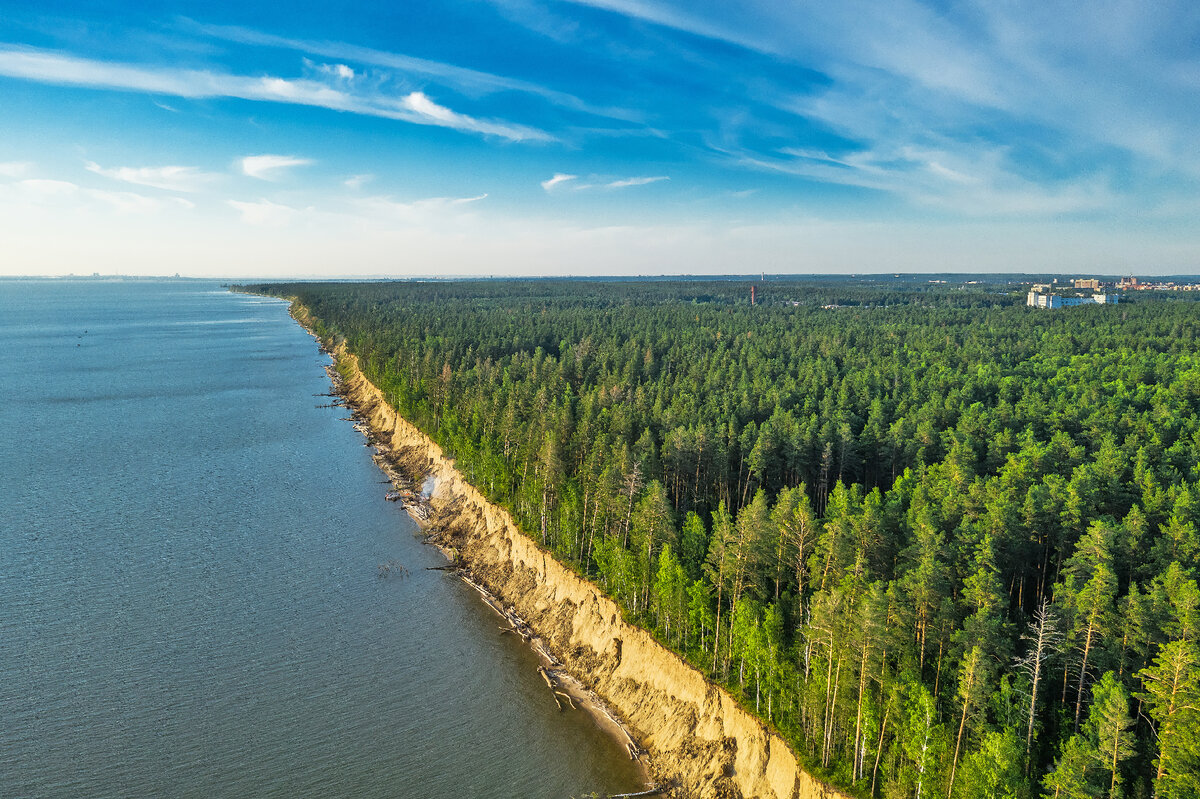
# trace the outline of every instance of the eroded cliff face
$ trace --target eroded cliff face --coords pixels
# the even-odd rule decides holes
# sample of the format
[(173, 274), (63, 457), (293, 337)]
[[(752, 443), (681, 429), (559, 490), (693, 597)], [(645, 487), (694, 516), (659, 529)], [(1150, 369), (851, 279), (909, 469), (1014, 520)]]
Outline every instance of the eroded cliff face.
[(348, 374), (346, 387), (351, 401), (407, 469), (436, 478), (431, 504), (435, 510), (428, 529), (443, 547), (451, 548), (471, 576), (528, 622), (575, 678), (594, 691), (618, 714), (649, 753), (655, 775), (672, 785), (671, 795), (707, 798), (760, 797), (764, 799), (843, 799), (844, 795), (802, 771), (788, 745), (704, 676), (641, 629), (624, 621), (617, 604), (519, 531), (508, 512), (496, 506), (465, 481), (435, 443), (394, 411), (358, 368), (355, 357), (341, 350), (336, 353)]

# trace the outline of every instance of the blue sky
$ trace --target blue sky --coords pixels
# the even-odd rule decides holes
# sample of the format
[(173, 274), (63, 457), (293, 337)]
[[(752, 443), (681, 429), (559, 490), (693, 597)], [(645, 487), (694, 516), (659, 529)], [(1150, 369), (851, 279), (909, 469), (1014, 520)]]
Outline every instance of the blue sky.
[(112, 273), (274, 276), (936, 271), (1200, 272), (1200, 5), (1187, 2), (861, 2), (815, 3), (616, 0), (418, 0), (377, 8), (359, 3), (0, 2), (0, 274)]

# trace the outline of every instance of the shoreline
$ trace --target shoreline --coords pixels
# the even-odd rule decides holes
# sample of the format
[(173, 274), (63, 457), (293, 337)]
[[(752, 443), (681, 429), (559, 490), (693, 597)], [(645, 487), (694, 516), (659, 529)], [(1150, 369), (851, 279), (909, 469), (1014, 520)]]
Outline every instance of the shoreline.
[[(647, 761), (647, 752), (637, 742), (632, 733), (605, 705), (602, 699), (588, 689), (551, 653), (546, 644), (528, 624), (510, 609), (506, 611), (500, 599), (473, 578), (469, 570), (459, 563), (456, 551), (439, 540), (428, 502), (417, 487), (426, 475), (406, 474), (406, 465), (395, 460), (386, 445), (378, 438), (382, 433), (370, 425), (344, 385), (335, 363), (342, 357), (353, 357), (342, 351), (330, 351), (322, 342), (322, 348), (336, 360), (328, 369), (333, 385), (333, 394), (345, 400), (355, 427), (375, 451), (371, 458), (389, 480), (395, 492), (402, 494), (400, 501), (423, 535), (423, 543), (435, 547), (446, 559), (449, 566), (437, 568), (456, 577), (479, 594), (482, 602), (507, 623), (499, 632), (516, 634), (539, 659), (539, 671), (561, 713), (568, 708), (587, 714), (600, 729), (621, 744), (636, 764), (643, 791), (635, 794), (618, 794), (613, 797), (651, 795), (661, 793), (652, 777), (652, 766)], [(559, 696), (568, 701), (565, 707)]]
[(425, 518), (416, 517), (428, 541), (443, 551), (457, 570), (536, 652), (543, 663), (540, 671), (555, 699), (595, 696), (593, 718), (639, 757), (655, 784), (650, 790), (664, 795), (708, 799), (759, 797), (766, 799), (849, 799), (848, 795), (803, 770), (787, 743), (729, 694), (644, 630), (624, 620), (619, 605), (520, 531), (507, 511), (491, 503), (457, 471), (438, 445), (396, 412), (358, 367), (357, 357), (341, 345), (331, 348), (315, 334), (309, 311), (293, 301), (290, 313), (345, 370), (344, 396), (394, 470), (415, 484), (426, 476), (434, 481), (429, 496), (416, 502)]
[(311, 328), (293, 313), (293, 317), (335, 362), (325, 369), (331, 380), (331, 396), (341, 398), (351, 413), (350, 420), (373, 450), (372, 459), (390, 482), (395, 492), (402, 495), (399, 500), (424, 536), (423, 543), (433, 546), (445, 557), (449, 565), (442, 570), (449, 572), (478, 593), (482, 601), (508, 624), (499, 631), (518, 635), (539, 660), (539, 671), (561, 713), (568, 708), (588, 715), (598, 728), (621, 745), (636, 764), (642, 786), (638, 792), (610, 795), (610, 799), (625, 797), (662, 795), (668, 792), (653, 779), (654, 769), (646, 751), (631, 732), (595, 692), (590, 690), (552, 654), (544, 640), (519, 616), (503, 607), (501, 600), (473, 578), (469, 571), (458, 563), (457, 552), (437, 539), (428, 502), (420, 487), (431, 475), (411, 474), (408, 466), (394, 457), (392, 451), (382, 439), (386, 432), (373, 427), (338, 371), (338, 365), (343, 358), (356, 358), (342, 348), (329, 348)]

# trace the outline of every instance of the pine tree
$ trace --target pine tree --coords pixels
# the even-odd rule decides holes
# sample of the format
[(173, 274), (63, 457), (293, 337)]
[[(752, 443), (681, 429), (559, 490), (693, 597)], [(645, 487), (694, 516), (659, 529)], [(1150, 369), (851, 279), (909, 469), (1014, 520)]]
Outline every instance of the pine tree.
[(963, 799), (1022, 799), (1025, 787), (1021, 766), (1022, 752), (1019, 738), (1013, 730), (1008, 729), (999, 732), (993, 731), (984, 735), (979, 748), (968, 754), (963, 760), (961, 777), (956, 794)]
[(901, 747), (913, 773), (912, 783), (915, 788), (915, 799), (921, 799), (945, 750), (946, 744), (945, 728), (939, 723), (935, 699), (923, 685), (910, 676), (904, 683), (906, 687), (899, 736)]
[(776, 582), (782, 579), (782, 573), (785, 567), (784, 559), (790, 559), (795, 582), (797, 596), (803, 601), (807, 588), (808, 560), (818, 535), (817, 524), (805, 486), (803, 482), (797, 487), (784, 489), (779, 493), (770, 517), (777, 530), (779, 547)]
[(691, 580), (699, 579), (703, 571), (703, 564), (708, 542), (708, 535), (701, 517), (695, 511), (690, 511), (686, 516), (680, 538), (680, 549), (679, 558)]
[(1094, 685), (1092, 704), (1088, 720), (1088, 734), (1096, 743), (1098, 757), (1109, 774), (1108, 789), (1109, 796), (1116, 796), (1120, 777), (1120, 765), (1134, 754), (1132, 727), (1134, 722), (1129, 713), (1129, 695), (1114, 673), (1109, 671)]
[(665, 543), (659, 555), (657, 572), (654, 583), (654, 599), (659, 622), (667, 639), (673, 643), (683, 639), (687, 608), (687, 578), (682, 566), (674, 556), (670, 543)]
[(1157, 735), (1157, 756), (1155, 760), (1154, 799), (1183, 799), (1200, 795), (1200, 660), (1194, 643), (1180, 640), (1164, 644), (1152, 665), (1139, 672), (1145, 691), (1138, 697), (1146, 703), (1146, 711), (1155, 724)]
[(1153, 586), (1153, 598), (1160, 611), (1163, 631), (1169, 640), (1185, 640), (1200, 643), (1200, 590), (1195, 579), (1177, 562), (1172, 562), (1155, 580)]
[(1074, 623), (1069, 631), (1079, 654), (1079, 667), (1076, 683), (1076, 698), (1074, 716), (1074, 729), (1079, 728), (1089, 666), (1095, 658), (1095, 651), (1105, 638), (1111, 626), (1117, 585), (1116, 577), (1112, 569), (1111, 546), (1113, 531), (1106, 525), (1098, 522), (1091, 525), (1079, 542), (1074, 553), (1066, 565), (1067, 576), (1058, 593), (1067, 606)]
[(909, 557), (914, 562), (901, 580), (911, 605), (914, 628), (913, 637), (917, 647), (918, 665), (923, 674), (928, 647), (927, 642), (935, 623), (939, 605), (946, 594), (945, 585), (946, 567), (941, 554), (945, 544), (944, 536), (928, 521), (917, 522), (915, 529), (916, 539), (911, 549)]
[(725, 502), (721, 500), (713, 516), (713, 524), (704, 569), (709, 581), (716, 589), (716, 612), (714, 626), (714, 638), (712, 672), (716, 672), (718, 668), (721, 632), (722, 595), (725, 587), (728, 563), (730, 559), (728, 555), (728, 546), (733, 536), (733, 522), (726, 508)]
[(973, 646), (964, 657), (959, 674), (958, 689), (958, 698), (961, 704), (961, 711), (949, 778), (947, 796), (952, 795), (967, 719), (978, 705), (983, 694), (982, 684), (984, 680), (985, 663), (983, 653), (979, 646)]
[(746, 590), (757, 585), (758, 566), (762, 549), (761, 543), (767, 536), (770, 523), (769, 508), (764, 491), (760, 489), (755, 494), (753, 500), (739, 511), (736, 522), (730, 530), (732, 536), (725, 544), (725, 555), (728, 560), (724, 570), (730, 582), (730, 607), (736, 606)]
[(665, 543), (670, 544), (675, 542), (676, 536), (671, 507), (664, 488), (659, 481), (653, 480), (647, 486), (643, 495), (638, 501), (633, 515), (632, 542), (637, 551), (637, 557), (642, 566), (641, 585), (643, 606), (649, 605), (654, 565), (655, 548)]
[(1008, 635), (1002, 618), (1007, 599), (1000, 579), (991, 535), (985, 533), (975, 550), (972, 566), (972, 571), (963, 584), (962, 595), (965, 606), (969, 613), (963, 623), (959, 637), (965, 650), (972, 646), (978, 646), (992, 657), (1007, 661)]
[[(712, 607), (712, 588), (705, 577), (691, 582), (687, 590), (688, 594), (688, 628), (689, 638), (695, 641), (702, 651), (707, 651), (709, 632), (712, 628), (714, 623)], [(715, 648), (715, 634), (713, 638)]]
[(540, 507), (540, 521), (541, 541), (544, 546), (547, 542), (548, 532), (548, 521), (551, 516), (559, 488), (564, 478), (563, 467), (560, 448), (557, 437), (553, 432), (547, 432), (538, 458), (537, 477), (542, 487), (542, 493)]
[(1100, 758), (1095, 746), (1089, 741), (1086, 735), (1076, 734), (1068, 739), (1059, 758), (1051, 771), (1044, 780), (1047, 791), (1046, 795), (1047, 799), (1099, 799), (1101, 793), (1096, 780)]

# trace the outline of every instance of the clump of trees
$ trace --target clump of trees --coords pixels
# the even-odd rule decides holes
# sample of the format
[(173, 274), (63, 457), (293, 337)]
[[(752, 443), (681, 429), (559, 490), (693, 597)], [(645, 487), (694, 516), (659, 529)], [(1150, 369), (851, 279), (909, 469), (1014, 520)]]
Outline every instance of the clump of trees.
[(788, 738), (810, 767), (859, 795), (895, 797), (1190, 797), (1200, 795), (1200, 358), (1197, 304), (1172, 300), (1041, 313), (996, 290), (906, 283), (772, 281), (751, 308), (745, 283), (514, 281), (502, 282), (277, 285), (257, 288), (301, 300), (328, 334), (343, 337), (395, 406), (450, 451), (467, 476), (557, 556), (593, 577), (638, 621), (731, 690)]

